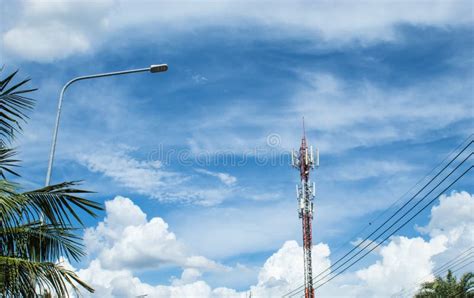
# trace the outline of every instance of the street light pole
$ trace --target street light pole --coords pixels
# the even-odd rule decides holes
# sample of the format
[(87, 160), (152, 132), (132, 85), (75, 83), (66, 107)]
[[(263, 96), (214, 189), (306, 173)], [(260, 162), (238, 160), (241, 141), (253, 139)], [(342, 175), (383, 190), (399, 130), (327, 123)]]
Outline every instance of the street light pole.
[(90, 75), (77, 77), (71, 80), (64, 85), (60, 93), (56, 118), (52, 141), (47, 172), (45, 186), (49, 186), (51, 177), (56, 145), (60, 119), (63, 97), (66, 90), (69, 86), (75, 82), (83, 80), (90, 79), (120, 75), (135, 73), (144, 72), (149, 72), (154, 73), (167, 71), (169, 67), (165, 64), (158, 65), (151, 65), (150, 67), (137, 69), (112, 72)]

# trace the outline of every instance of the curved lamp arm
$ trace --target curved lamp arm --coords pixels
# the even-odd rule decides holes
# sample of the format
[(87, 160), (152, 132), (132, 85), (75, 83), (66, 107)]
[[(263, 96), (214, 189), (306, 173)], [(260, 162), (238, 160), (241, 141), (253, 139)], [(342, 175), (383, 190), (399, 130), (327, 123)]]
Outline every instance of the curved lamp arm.
[(151, 65), (150, 67), (137, 69), (112, 72), (90, 75), (85, 76), (81, 76), (74, 78), (66, 83), (63, 87), (60, 93), (59, 99), (54, 130), (53, 132), (51, 148), (50, 152), (47, 172), (46, 177), (45, 186), (48, 186), (50, 183), (55, 152), (61, 112), (62, 105), (63, 99), (64, 94), (68, 87), (75, 82), (83, 80), (105, 77), (120, 75), (135, 73), (144, 72), (148, 72), (152, 73), (163, 72), (168, 70), (167, 64), (160, 64), (158, 65)]

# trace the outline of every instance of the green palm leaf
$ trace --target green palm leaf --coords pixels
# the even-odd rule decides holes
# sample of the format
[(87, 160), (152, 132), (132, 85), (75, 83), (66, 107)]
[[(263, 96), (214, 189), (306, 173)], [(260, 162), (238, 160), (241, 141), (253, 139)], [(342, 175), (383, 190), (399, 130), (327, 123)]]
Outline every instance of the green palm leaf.
[(15, 137), (15, 133), (20, 132), (22, 129), (21, 122), (25, 122), (28, 117), (26, 113), (34, 107), (34, 100), (23, 95), (38, 89), (27, 89), (21, 88), (31, 80), (29, 79), (25, 79), (12, 85), (11, 84), (19, 71), (15, 71), (4, 79), (0, 81), (0, 136), (2, 137), (1, 142), (2, 147), (5, 147), (6, 143), (12, 141)]
[(28, 118), (27, 113), (34, 107), (34, 101), (25, 95), (37, 89), (24, 88), (30, 79), (25, 79), (15, 83), (16, 71), (0, 81), (0, 297), (35, 297), (49, 293), (61, 297), (66, 297), (70, 288), (77, 292), (79, 286), (90, 292), (94, 292), (91, 287), (79, 279), (75, 273), (67, 269), (57, 261), (64, 257), (78, 261), (85, 254), (82, 240), (77, 231), (76, 224), (83, 226), (82, 213), (95, 217), (97, 210), (102, 210), (101, 205), (95, 202), (81, 197), (91, 192), (76, 188), (79, 182), (66, 182), (41, 188), (34, 191), (20, 192), (20, 186), (7, 180), (6, 174), (18, 175), (13, 169), (18, 166), (18, 160), (14, 158), (15, 150), (7, 146), (14, 140), (16, 134), (22, 131), (22, 125)]
[(421, 288), (415, 296), (417, 298), (426, 298), (451, 297), (455, 298), (459, 297), (463, 297), (470, 298), (474, 297), (474, 291), (473, 293), (474, 283), (474, 274), (471, 272), (464, 274), (458, 282), (455, 276), (450, 269), (447, 274), (446, 279), (438, 276), (433, 282), (426, 282), (422, 284)]
[(3, 247), (1, 248), (3, 252), (8, 252), (9, 255), (38, 261), (51, 260), (60, 256), (64, 256), (79, 261), (80, 257), (84, 256), (83, 245), (80, 241), (82, 239), (75, 233), (77, 229), (70, 227), (59, 227), (38, 222), (29, 222), (9, 229), (0, 229), (0, 240)]
[(68, 286), (78, 293), (78, 285), (90, 292), (95, 292), (92, 288), (84, 282), (80, 280), (74, 272), (65, 268), (61, 264), (52, 262), (39, 262), (10, 257), (0, 256), (0, 285), (4, 297), (16, 297), (20, 296), (27, 297), (37, 297), (38, 293), (51, 292), (60, 297), (67, 297), (69, 293)]
[(7, 195), (0, 196), (0, 210), (3, 224), (5, 228), (19, 224), (24, 220), (33, 221), (40, 220), (42, 215), (45, 222), (52, 224), (56, 226), (67, 227), (74, 223), (73, 219), (83, 226), (83, 223), (78, 213), (74, 208), (77, 207), (93, 217), (97, 216), (94, 210), (102, 210), (101, 205), (91, 200), (85, 199), (76, 195), (91, 193), (91, 192), (73, 188), (79, 184), (76, 182), (67, 182), (49, 186), (40, 189), (22, 193), (15, 193), (16, 186), (13, 184), (4, 180), (0, 182), (0, 193), (6, 193)]

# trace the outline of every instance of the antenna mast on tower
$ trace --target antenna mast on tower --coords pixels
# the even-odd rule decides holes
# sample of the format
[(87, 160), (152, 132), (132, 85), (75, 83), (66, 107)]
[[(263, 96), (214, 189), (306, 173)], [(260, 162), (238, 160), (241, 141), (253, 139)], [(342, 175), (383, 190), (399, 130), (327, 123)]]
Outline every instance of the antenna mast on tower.
[(298, 203), (298, 210), (299, 218), (302, 219), (303, 243), (304, 265), (304, 274), (305, 298), (314, 298), (314, 294), (312, 270), (312, 258), (311, 254), (312, 248), (312, 230), (313, 208), (313, 200), (316, 194), (315, 183), (309, 180), (310, 172), (315, 167), (319, 167), (319, 151), (317, 148), (315, 156), (313, 156), (313, 150), (312, 146), (308, 147), (305, 132), (304, 117), (303, 119), (303, 135), (299, 152), (292, 151), (291, 155), (292, 161), (292, 166), (298, 169), (300, 173), (301, 184), (296, 186), (296, 190)]

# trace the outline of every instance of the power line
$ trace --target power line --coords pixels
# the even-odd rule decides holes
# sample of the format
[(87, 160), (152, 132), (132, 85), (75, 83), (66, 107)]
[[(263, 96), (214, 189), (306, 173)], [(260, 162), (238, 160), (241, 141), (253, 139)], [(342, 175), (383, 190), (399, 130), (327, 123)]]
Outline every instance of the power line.
[[(415, 286), (407, 289), (403, 289), (392, 296), (396, 296), (398, 294), (400, 295), (411, 290), (421, 283), (432, 274), (435, 276), (440, 274), (448, 269), (452, 269), (454, 268), (461, 263), (461, 264), (472, 257), (474, 252), (473, 250), (474, 246), (471, 246), (471, 247), (461, 253), (455, 257), (432, 271), (434, 272), (427, 275), (426, 275), (418, 282), (417, 282)], [(465, 254), (468, 253), (467, 255)]]
[(474, 256), (473, 245), (471, 247), (459, 254), (455, 258), (451, 259), (437, 268), (431, 273), (427, 275), (420, 279), (420, 281), (413, 283), (415, 286), (404, 289), (392, 295), (393, 298), (399, 295), (407, 294), (416, 288), (419, 284), (424, 282), (426, 278), (430, 277), (431, 275), (438, 276), (447, 270), (451, 270), (453, 273), (465, 267), (464, 265), (458, 269), (453, 269), (462, 264), (466, 261), (468, 261)]
[[(437, 270), (442, 272), (449, 268), (455, 267), (456, 266), (463, 262), (466, 259), (464, 258), (469, 258), (473, 256), (474, 256), (474, 251), (471, 251), (473, 247), (471, 247), (463, 253), (463, 254), (466, 252), (470, 252), (466, 255), (464, 257), (463, 255), (461, 259), (457, 260), (452, 260), (452, 263), (450, 264), (444, 264), (444, 265), (439, 267)], [(460, 257), (459, 255), (458, 258)], [(437, 272), (436, 274), (438, 274)]]
[[(460, 148), (461, 148), (463, 144), (467, 142), (470, 138), (474, 136), (474, 134), (470, 134), (469, 136), (454, 149), (439, 163), (433, 168), (429, 171), (429, 173), (419, 180), (407, 191), (382, 212), (369, 222), (363, 230), (364, 230), (369, 226), (376, 221), (385, 214), (393, 207), (399, 202), (403, 199), (403, 197), (413, 190), (413, 189), (423, 181), (430, 175), (447, 160), (452, 155)], [(472, 143), (474, 142), (472, 139), (471, 142), (465, 147), (467, 147)]]
[[(456, 171), (468, 158), (474, 154), (474, 153), (472, 153), (469, 155), (455, 168), (443, 179), (430, 191), (420, 200), (393, 223), (381, 233), (374, 239), (373, 240), (369, 240), (367, 244), (356, 253), (343, 263), (334, 269), (334, 271), (340, 268), (361, 253), (378, 239), (381, 237), (395, 225), (407, 215), (427, 197), (440, 185)], [(331, 274), (329, 273), (328, 273), (320, 279), (318, 281), (322, 280), (325, 276), (326, 277)], [(378, 231), (384, 224), (388, 222), (388, 219), (385, 223), (375, 230)], [(360, 244), (364, 243), (368, 238), (368, 237), (359, 243)], [(369, 237), (374, 234), (373, 232)]]
[[(457, 264), (450, 268), (445, 268), (433, 274), (436, 278), (436, 276), (440, 276), (449, 270), (453, 273), (455, 273), (466, 267), (474, 262), (472, 259), (473, 254), (469, 255), (458, 264)], [(420, 280), (416, 285), (412, 287), (400, 292), (399, 295), (401, 296), (407, 294), (408, 294), (417, 288), (419, 284), (424, 283), (424, 281)], [(456, 269), (455, 269), (458, 265), (462, 265), (462, 266)], [(465, 261), (470, 261), (468, 262), (464, 264)], [(398, 295), (392, 295), (396, 297)], [(425, 277), (425, 278), (430, 276), (429, 275)]]
[[(429, 202), (420, 210), (407, 220), (400, 226), (380, 242), (376, 244), (376, 245), (363, 255), (353, 262), (346, 267), (342, 269), (342, 271), (338, 273), (320, 285), (314, 288), (315, 290), (319, 288), (327, 283), (344, 272), (358, 262), (367, 255), (378, 247), (387, 240), (391, 236), (402, 228), (415, 217), (425, 209), (447, 190), (465, 175), (471, 170), (474, 166), (471, 166), (457, 178), (447, 187), (436, 196)], [(356, 254), (335, 269), (337, 270), (346, 264), (356, 256)], [(325, 278), (329, 276), (331, 272), (314, 282), (316, 283), (321, 281)], [(301, 290), (294, 292), (292, 295), (299, 293)], [(394, 226), (392, 225), (389, 229)], [(363, 251), (362, 249), (359, 253)], [(386, 229), (384, 233), (387, 231)], [(366, 246), (364, 249), (368, 247)], [(399, 219), (396, 223), (400, 220)], [(408, 211), (409, 212), (412, 210)]]
[[(313, 280), (320, 276), (332, 268), (340, 262), (366, 242), (373, 235), (378, 231), (394, 217), (410, 203), (418, 195), (425, 189), (447, 168), (471, 145), (474, 141), (471, 140), (460, 152), (433, 177), (413, 196), (401, 207), (381, 225), (374, 231), (363, 240), (359, 243), (347, 253), (330, 266), (313, 278)], [(395, 224), (408, 214), (414, 208), (422, 201), (435, 189), (443, 182), (462, 164), (472, 155), (472, 153), (446, 177), (422, 199), (417, 203), (393, 224), (389, 229)], [(341, 265), (338, 266), (335, 270), (336, 270), (345, 264), (360, 253), (364, 249), (368, 247), (372, 243), (383, 235), (388, 229), (387, 229), (375, 239), (373, 240), (360, 251), (355, 255)], [(472, 134), (464, 141), (453, 151), (438, 165), (434, 169), (429, 172), (431, 173), (435, 169), (439, 167), (446, 160), (472, 136)], [(294, 295), (291, 293), (296, 293), (300, 290), (302, 286), (300, 286), (284, 295), (283, 297), (290, 295)], [(427, 176), (415, 184), (415, 186), (421, 181), (431, 174), (428, 174)], [(392, 206), (398, 202), (401, 198), (392, 204)], [(391, 207), (388, 208), (382, 215), (388, 211)], [(407, 193), (414, 188), (413, 186)], [(323, 277), (325, 277), (329, 274), (327, 274)]]
[[(443, 164), (451, 155), (471, 138), (474, 134), (471, 134), (442, 160), (439, 164), (434, 167), (425, 177), (420, 180), (413, 186), (403, 195), (381, 214), (375, 218), (374, 222), (389, 210), (397, 203), (402, 199), (404, 195), (408, 193), (418, 185), (422, 181), (426, 179), (432, 172)], [(382, 224), (382, 226), (394, 216), (419, 194), (424, 188), (428, 185), (458, 157), (474, 142), (472, 139), (444, 168), (439, 171), (438, 175), (430, 179), (423, 189), (416, 194), (406, 203), (401, 207), (397, 211), (391, 218)], [(373, 232), (362, 241), (359, 243), (347, 253), (343, 256), (338, 259), (337, 261), (314, 277), (314, 279), (320, 276), (327, 271), (332, 268), (338, 263), (350, 254), (356, 249), (360, 247), (363, 243), (381, 228), (379, 225), (379, 228)], [(292, 293), (297, 291), (305, 285), (302, 285), (282, 296), (285, 297)], [(367, 227), (367, 226), (362, 229), (361, 234)], [(372, 221), (368, 223), (370, 227)]]
[[(344, 272), (358, 262), (367, 255), (378, 247), (388, 239), (395, 233), (405, 226), (408, 223), (436, 200), (446, 191), (466, 174), (471, 170), (474, 166), (471, 166), (458, 177), (452, 183), (436, 196), (421, 209), (390, 234), (386, 237), (379, 243), (364, 254), (355, 261), (350, 264), (345, 268), (329, 279), (323, 283), (314, 288), (316, 289), (315, 290), (321, 287), (329, 282)], [(317, 282), (321, 281), (323, 279), (319, 279)], [(323, 277), (323, 278), (327, 277), (327, 275)]]

